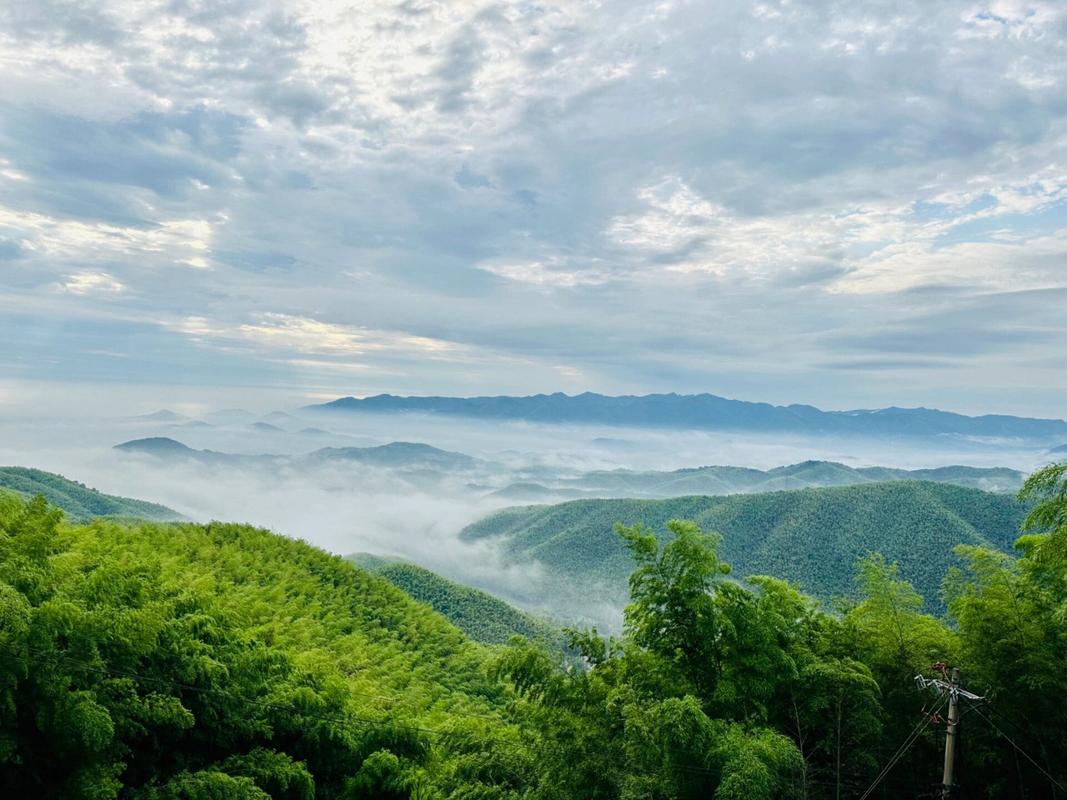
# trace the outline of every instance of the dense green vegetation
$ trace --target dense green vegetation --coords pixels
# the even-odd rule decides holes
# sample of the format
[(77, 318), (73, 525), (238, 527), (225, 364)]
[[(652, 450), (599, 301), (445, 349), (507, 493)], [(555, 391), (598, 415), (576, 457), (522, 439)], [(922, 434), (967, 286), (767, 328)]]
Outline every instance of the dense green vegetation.
[(531, 646), (516, 646), (498, 661), (497, 671), (516, 685), (525, 734), (536, 755), (537, 797), (632, 798), (807, 798), (939, 796), (946, 698), (918, 692), (912, 678), (916, 673), (936, 674), (936, 663), (948, 661), (960, 667), (970, 688), (986, 699), (964, 705), (961, 727), (960, 784), (951, 796), (978, 798), (1038, 798), (1067, 794), (1067, 680), (1067, 465), (1044, 470), (1029, 480), (1024, 493), (1039, 502), (1025, 521), (1029, 534), (1018, 541), (1018, 560), (983, 545), (957, 547), (962, 564), (944, 580), (949, 622), (922, 613), (920, 595), (879, 555), (860, 561), (857, 579), (860, 599), (836, 615), (826, 614), (790, 585), (776, 578), (750, 576), (744, 584), (728, 580), (729, 567), (717, 557), (718, 539), (689, 522), (671, 521), (664, 536), (639, 525), (617, 530), (638, 566), (628, 579), (631, 596), (622, 640), (605, 640), (592, 633), (573, 634), (591, 669), (574, 671)]
[(549, 623), (517, 609), (487, 592), (454, 582), (418, 565), (365, 554), (353, 554), (348, 560), (384, 578), (420, 602), (427, 603), (475, 641), (490, 644), (504, 644), (516, 635), (553, 645), (562, 643), (561, 632)]
[(607, 640), (593, 631), (570, 631), (570, 645), (584, 657), (581, 665), (542, 644), (518, 638), (505, 649), (474, 644), (441, 616), (383, 579), (300, 542), (242, 525), (95, 521), (71, 524), (41, 498), (0, 497), (0, 797), (217, 800), (403, 798), (426, 800), (696, 799), (854, 798), (876, 784), (872, 797), (895, 798), (929, 792), (939, 779), (945, 699), (916, 689), (912, 676), (944, 660), (962, 668), (967, 687), (988, 699), (963, 708), (960, 797), (1052, 798), (1067, 778), (1067, 600), (1067, 465), (1040, 471), (1024, 487), (1031, 506), (1015, 558), (982, 543), (956, 547), (959, 564), (944, 577), (945, 620), (921, 612), (922, 600), (893, 564), (874, 554), (858, 562), (856, 600), (831, 614), (779, 578), (752, 576), (738, 583), (720, 554), (721, 540), (691, 522), (669, 521), (661, 532), (637, 524), (614, 533), (633, 561), (623, 636)]
[(681, 497), (668, 500), (579, 500), (551, 506), (532, 506), (506, 509), (468, 526), (461, 535), (468, 539), (497, 537), (515, 562), (539, 561), (569, 583), (601, 582), (618, 597), (626, 597), (626, 580), (633, 566), (629, 553), (612, 529), (616, 521), (629, 525), (639, 523), (661, 533), (670, 519), (686, 519), (723, 534), (719, 552), (743, 574), (768, 574), (795, 582), (806, 592), (822, 599), (852, 594), (854, 564), (869, 553), (878, 552), (900, 565), (901, 573), (938, 609), (940, 583), (948, 568), (958, 561), (952, 550), (958, 544), (988, 546), (1001, 551), (1009, 550), (1027, 510), (1025, 504), (1010, 496), (942, 484), (922, 482), (889, 482), (857, 486), (716, 497)]
[[(98, 519), (86, 525), (69, 525), (39, 497), (26, 505), (9, 495), (0, 499), (0, 797), (260, 798), (407, 797), (432, 775), (436, 786), (448, 788), (462, 769), (464, 786), (479, 782), (476, 763), (483, 730), (503, 728), (493, 712), (502, 690), (484, 677), (484, 652), (434, 612), (383, 580), (300, 542), (241, 525), (125, 523)], [(445, 728), (456, 739), (443, 757), (436, 743)]]
[(134, 517), (153, 520), (180, 520), (183, 516), (164, 506), (140, 500), (105, 494), (57, 474), (24, 467), (0, 467), (0, 487), (17, 493), (25, 497), (41, 494), (51, 503), (63, 509), (74, 520), (86, 520), (99, 516), (122, 517)]

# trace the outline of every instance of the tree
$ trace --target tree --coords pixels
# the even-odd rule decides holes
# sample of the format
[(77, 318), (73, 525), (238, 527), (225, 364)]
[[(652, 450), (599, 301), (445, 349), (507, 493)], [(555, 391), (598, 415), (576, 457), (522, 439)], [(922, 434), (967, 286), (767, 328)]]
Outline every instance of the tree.
[[(572, 645), (584, 658), (585, 668), (577, 668), (529, 643), (515, 644), (498, 659), (496, 674), (509, 680), (517, 695), (516, 712), (530, 739), (536, 773), (534, 798), (590, 797), (669, 800), (688, 798), (775, 798), (800, 796), (801, 757), (791, 740), (760, 723), (761, 712), (746, 713), (738, 695), (753, 685), (744, 671), (758, 668), (763, 682), (778, 666), (765, 658), (778, 643), (774, 631), (767, 633), (769, 610), (741, 586), (723, 580), (730, 570), (716, 555), (717, 537), (705, 534), (693, 523), (673, 521), (667, 527), (674, 537), (661, 548), (655, 536), (641, 527), (616, 529), (632, 551), (636, 566), (630, 581), (632, 600), (626, 610), (623, 640), (603, 640), (595, 631), (572, 634)], [(736, 666), (729, 665), (730, 653), (737, 657)]]
[(723, 639), (726, 620), (721, 607), (716, 602), (716, 594), (730, 568), (718, 560), (716, 549), (719, 540), (717, 536), (703, 533), (695, 523), (673, 520), (666, 525), (674, 537), (661, 550), (656, 536), (640, 525), (629, 528), (619, 525), (615, 530), (626, 543), (636, 564), (629, 580), (631, 600), (625, 611), (625, 629), (635, 645), (659, 655), (678, 668), (691, 683), (698, 695), (708, 701), (714, 694), (723, 670)]

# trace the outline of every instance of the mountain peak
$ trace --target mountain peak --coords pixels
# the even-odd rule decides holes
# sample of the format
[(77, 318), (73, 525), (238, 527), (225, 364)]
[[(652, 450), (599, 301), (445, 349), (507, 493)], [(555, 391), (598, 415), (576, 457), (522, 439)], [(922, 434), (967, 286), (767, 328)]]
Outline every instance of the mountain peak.
[(128, 441), (115, 445), (113, 449), (131, 452), (137, 452), (159, 454), (168, 454), (189, 453), (196, 452), (177, 440), (167, 437), (148, 437)]

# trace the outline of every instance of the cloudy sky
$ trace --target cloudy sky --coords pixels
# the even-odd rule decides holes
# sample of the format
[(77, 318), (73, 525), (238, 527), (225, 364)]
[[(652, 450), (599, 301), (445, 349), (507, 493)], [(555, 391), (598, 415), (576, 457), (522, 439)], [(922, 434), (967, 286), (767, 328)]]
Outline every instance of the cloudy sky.
[(145, 405), (297, 403), (344, 394), (707, 391), (736, 397), (842, 408), (902, 404), (1067, 417), (1067, 5), (1057, 2), (566, 2), (163, 0), (8, 0), (0, 5), (0, 385), (0, 404), (137, 402)]

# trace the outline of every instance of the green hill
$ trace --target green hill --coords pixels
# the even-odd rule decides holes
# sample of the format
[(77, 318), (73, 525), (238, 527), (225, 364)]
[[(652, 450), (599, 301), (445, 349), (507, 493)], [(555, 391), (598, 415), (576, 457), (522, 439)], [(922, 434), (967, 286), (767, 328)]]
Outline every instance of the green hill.
[(118, 496), (105, 494), (57, 474), (24, 467), (0, 467), (0, 488), (5, 488), (25, 497), (41, 494), (52, 504), (63, 509), (71, 519), (81, 521), (97, 517), (132, 517), (160, 521), (174, 521), (184, 519), (179, 513), (159, 504)]
[[(561, 480), (554, 492), (569, 491), (575, 496), (668, 498), (689, 495), (708, 495), (763, 492), (833, 486), (846, 486), (897, 480), (919, 480), (946, 483), (991, 491), (1019, 491), (1025, 475), (1010, 468), (980, 468), (961, 466), (949, 466), (931, 469), (909, 470), (880, 467), (854, 467), (831, 461), (806, 461), (766, 470), (729, 466), (706, 466), (668, 471), (635, 471), (622, 469), (590, 472), (573, 478)], [(551, 487), (517, 484), (496, 494), (505, 497), (510, 493), (518, 500), (539, 500), (551, 494)]]
[[(879, 781), (884, 797), (917, 797), (940, 772), (942, 740), (938, 731), (919, 737), (915, 719), (934, 720), (948, 700), (916, 693), (912, 676), (947, 658), (986, 696), (1012, 699), (996, 712), (1025, 743), (1010, 742), (983, 712), (967, 724), (969, 797), (1021, 799), (1048, 795), (1049, 785), (1065, 780), (1067, 713), (1049, 699), (1067, 692), (1062, 612), (1067, 603), (1064, 581), (1065, 466), (1044, 470), (1029, 487), (1036, 504), (1029, 521), (1054, 530), (1026, 537), (1018, 562), (985, 548), (961, 548), (964, 567), (949, 584), (951, 623), (922, 614), (915, 593), (881, 557), (864, 563), (861, 599), (841, 614), (828, 614), (783, 582), (769, 577), (747, 586), (726, 579), (713, 539), (691, 523), (673, 522), (671, 534), (624, 531), (633, 556), (635, 589), (622, 639), (611, 643), (592, 633), (574, 637), (584, 667), (527, 641), (505, 648), (477, 645), (435, 611), (380, 577), (306, 544), (245, 525), (174, 523), (105, 519), (76, 524), (42, 500), (0, 490), (0, 797), (81, 800), (492, 800), (647, 797), (675, 800), (772, 800), (853, 796)], [(724, 528), (742, 518), (756, 532), (751, 547), (799, 541), (795, 524), (820, 534), (830, 564), (842, 538), (890, 539), (912, 529), (907, 548), (934, 550), (963, 531), (994, 545), (1019, 510), (1003, 496), (929, 484), (891, 484), (732, 498), (682, 498), (671, 502), (567, 503), (537, 532), (520, 508), (498, 515), (496, 524), (525, 547), (545, 554), (562, 522), (580, 534), (582, 519), (687, 514)], [(589, 559), (574, 557), (575, 567), (557, 563), (589, 604), (596, 600)], [(892, 760), (906, 759), (885, 782)]]
[(550, 624), (517, 609), (487, 592), (449, 580), (425, 568), (412, 564), (365, 554), (353, 554), (346, 559), (384, 578), (420, 602), (427, 603), (475, 641), (490, 644), (504, 644), (516, 635), (553, 644), (560, 642), (560, 632)]
[[(173, 523), (98, 519), (83, 524), (61, 523), (59, 514), (37, 500), (25, 504), (10, 493), (0, 493), (0, 675), (6, 696), (3, 720), (4, 764), (26, 763), (26, 768), (0, 770), (0, 793), (9, 797), (296, 798), (400, 797), (393, 788), (431, 780), (447, 795), (449, 786), (478, 782), (476, 766), (456, 772), (456, 759), (483, 753), (504, 730), (501, 688), (485, 674), (488, 652), (431, 609), (384, 579), (304, 543), (245, 525)], [(88, 795), (81, 787), (100, 784), (112, 788)], [(435, 749), (448, 736), (447, 753)]]
[(900, 564), (902, 575), (914, 583), (932, 608), (939, 608), (940, 582), (954, 559), (952, 548), (959, 543), (988, 545), (1007, 551), (1017, 536), (1026, 507), (1012, 496), (931, 482), (887, 482), (852, 486), (712, 497), (692, 496), (661, 500), (578, 500), (551, 506), (530, 506), (505, 509), (467, 527), (460, 535), (465, 539), (497, 538), (513, 562), (539, 561), (571, 586), (593, 580), (605, 582), (616, 597), (624, 597), (631, 561), (612, 525), (642, 523), (660, 533), (669, 519), (694, 520), (705, 529), (722, 533), (721, 556), (734, 567), (734, 575), (766, 574), (794, 581), (805, 591), (823, 599), (851, 593), (855, 562), (873, 550)]

